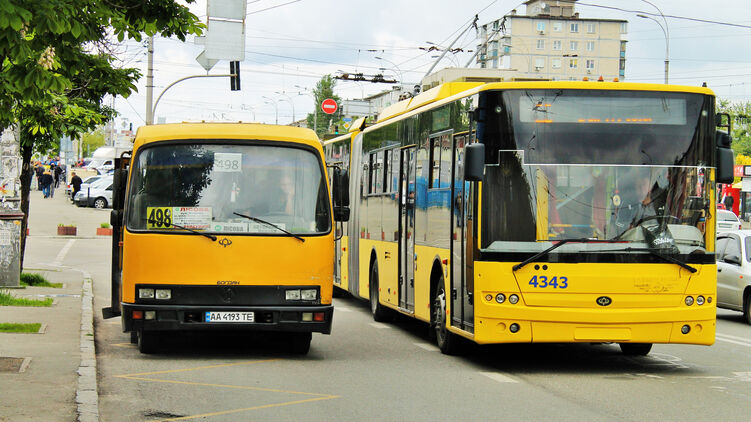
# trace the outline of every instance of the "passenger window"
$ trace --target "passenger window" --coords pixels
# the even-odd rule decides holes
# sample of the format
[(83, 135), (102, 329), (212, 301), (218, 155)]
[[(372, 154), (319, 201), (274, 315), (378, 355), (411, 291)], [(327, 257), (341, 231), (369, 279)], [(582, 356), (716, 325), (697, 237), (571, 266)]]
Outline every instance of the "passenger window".
[(723, 257), (731, 256), (735, 256), (740, 259), (742, 255), (741, 252), (739, 239), (734, 236), (729, 236), (727, 244)]
[(721, 260), (724, 256), (724, 251), (727, 245), (729, 238), (727, 237), (719, 237), (716, 242), (715, 248), (715, 252), (717, 260)]

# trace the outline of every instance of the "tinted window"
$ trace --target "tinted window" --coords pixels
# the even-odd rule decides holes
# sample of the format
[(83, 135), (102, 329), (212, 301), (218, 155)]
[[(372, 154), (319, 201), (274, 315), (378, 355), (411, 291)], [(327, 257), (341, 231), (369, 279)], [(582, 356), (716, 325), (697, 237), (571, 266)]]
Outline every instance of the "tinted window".
[(728, 243), (729, 239), (728, 237), (719, 237), (716, 242), (715, 250), (717, 257), (718, 260), (723, 258), (724, 256), (724, 251)]
[(727, 246), (725, 250), (724, 256), (735, 256), (739, 258), (741, 257), (740, 240), (734, 236), (730, 236), (728, 240)]

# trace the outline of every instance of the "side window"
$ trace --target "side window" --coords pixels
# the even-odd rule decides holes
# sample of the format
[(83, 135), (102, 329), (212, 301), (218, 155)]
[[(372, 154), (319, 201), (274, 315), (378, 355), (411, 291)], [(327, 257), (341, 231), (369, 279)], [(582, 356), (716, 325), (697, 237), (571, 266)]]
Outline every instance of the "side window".
[(723, 257), (729, 256), (733, 255), (739, 258), (742, 256), (740, 246), (740, 240), (735, 236), (731, 236), (728, 238), (728, 242), (724, 252)]
[(724, 252), (727, 246), (729, 238), (727, 237), (719, 237), (716, 242), (715, 248), (715, 252), (717, 260), (721, 260), (724, 256)]
[(440, 136), (435, 138), (431, 138), (430, 143), (431, 150), (430, 157), (430, 169), (429, 188), (433, 189), (439, 187), (440, 174), (441, 154), (441, 140)]
[(374, 186), (373, 193), (377, 194), (383, 192), (383, 181), (384, 159), (384, 151), (380, 151), (375, 154), (375, 159)]
[(441, 137), (441, 170), (439, 184), (438, 188), (450, 188), (451, 179), (452, 153), (451, 137), (447, 134)]

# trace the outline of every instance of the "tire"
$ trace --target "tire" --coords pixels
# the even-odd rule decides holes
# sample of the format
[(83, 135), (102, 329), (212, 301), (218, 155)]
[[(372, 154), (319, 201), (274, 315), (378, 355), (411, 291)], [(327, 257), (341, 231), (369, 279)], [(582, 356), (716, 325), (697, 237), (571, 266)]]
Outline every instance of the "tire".
[(371, 312), (374, 320), (378, 322), (388, 322), (390, 319), (390, 315), (388, 311), (379, 301), (379, 283), (377, 261), (374, 261), (370, 271), (369, 284), (369, 297)]
[(158, 332), (152, 331), (146, 331), (142, 329), (138, 331), (138, 338), (137, 343), (139, 351), (143, 354), (151, 354), (155, 352), (158, 346)]
[(96, 199), (93, 204), (94, 208), (99, 209), (103, 209), (107, 207), (107, 202), (105, 198), (100, 197)]
[(437, 345), (443, 354), (454, 355), (459, 353), (459, 343), (461, 339), (453, 333), (449, 332), (447, 328), (446, 305), (446, 299), (443, 274), (438, 281), (435, 295), (432, 301), (432, 306), (431, 313), (435, 335)]
[(138, 335), (137, 331), (132, 331), (128, 334), (130, 334), (130, 343), (133, 344), (138, 344)]
[(652, 347), (652, 343), (620, 343), (619, 345), (621, 349), (623, 354), (629, 356), (646, 356), (650, 351)]
[(743, 315), (745, 320), (748, 324), (751, 324), (751, 292), (746, 292), (744, 295), (743, 311)]
[(312, 333), (291, 333), (289, 348), (290, 352), (299, 355), (306, 355), (309, 351), (312, 338)]

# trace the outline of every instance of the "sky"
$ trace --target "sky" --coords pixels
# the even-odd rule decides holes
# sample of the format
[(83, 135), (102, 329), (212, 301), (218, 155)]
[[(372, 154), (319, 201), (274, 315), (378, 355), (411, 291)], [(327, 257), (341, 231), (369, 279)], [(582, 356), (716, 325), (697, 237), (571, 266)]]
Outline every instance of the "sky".
[[(382, 0), (378, 2), (357, 0), (247, 0), (245, 60), (241, 62), (241, 91), (230, 91), (229, 78), (195, 78), (178, 83), (164, 93), (156, 110), (155, 121), (175, 122), (200, 120), (258, 122), (288, 124), (313, 112), (314, 102), (310, 92), (322, 75), (359, 72), (369, 75), (381, 73), (411, 86), (419, 82), (437, 59), (438, 52), (426, 50), (435, 45), (447, 47), (470, 25), (475, 15), (479, 16), (478, 25), (488, 23), (516, 9), (522, 15), (525, 10), (522, 0)], [(666, 16), (669, 35), (670, 84), (699, 86), (705, 81), (719, 98), (736, 102), (751, 101), (751, 0), (649, 0)], [(580, 0), (575, 7), (581, 17), (628, 20), (625, 81), (663, 83), (666, 47), (664, 31), (652, 20), (636, 17), (640, 13), (658, 13), (657, 9), (644, 0)], [(208, 73), (195, 59), (205, 49), (191, 38), (186, 41), (156, 37), (154, 58), (154, 101), (172, 83), (183, 77)], [(117, 129), (145, 125), (145, 86), (147, 61), (145, 43), (127, 41), (120, 44), (117, 55), (121, 66), (139, 68), (144, 76), (137, 84), (139, 90), (126, 99), (119, 97), (107, 100), (121, 115), (116, 121)], [(478, 44), (475, 29), (470, 29), (453, 45), (465, 51), (446, 55), (435, 68), (465, 66)], [(356, 99), (390, 89), (388, 84), (339, 80), (334, 93), (344, 99)], [(205, 24), (207, 11), (206, 0), (187, 5)], [(219, 61), (209, 74), (229, 74), (229, 61)], [(683, 18), (699, 19), (718, 23), (702, 22)]]

